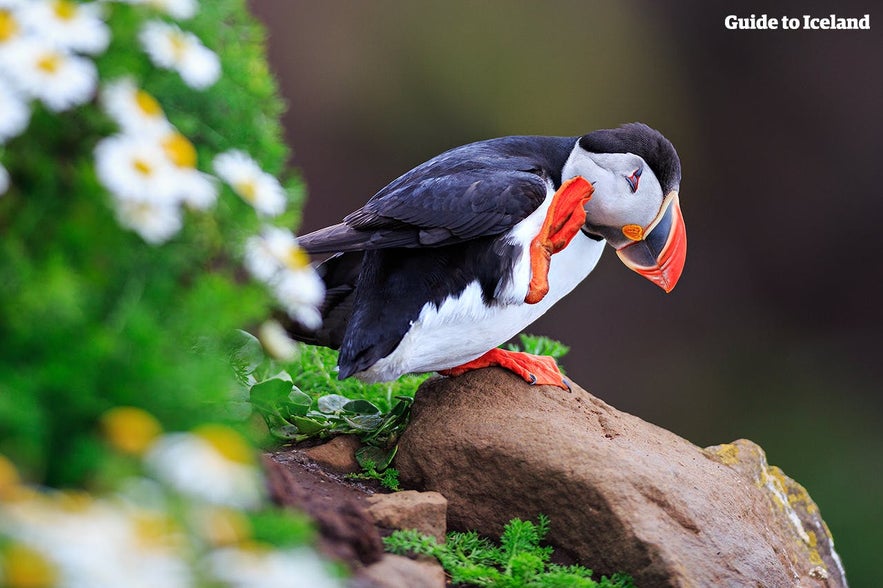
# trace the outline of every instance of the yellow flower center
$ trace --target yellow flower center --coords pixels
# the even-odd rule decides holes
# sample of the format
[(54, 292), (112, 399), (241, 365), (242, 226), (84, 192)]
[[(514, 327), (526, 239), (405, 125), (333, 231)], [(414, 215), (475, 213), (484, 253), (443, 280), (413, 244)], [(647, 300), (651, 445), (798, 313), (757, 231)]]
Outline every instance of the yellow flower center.
[(291, 247), (286, 251), (286, 255), (282, 262), (289, 268), (296, 270), (302, 269), (308, 266), (310, 261), (308, 254), (300, 247)]
[(201, 528), (203, 535), (208, 542), (215, 546), (232, 545), (249, 539), (251, 535), (251, 526), (249, 520), (242, 512), (228, 508), (212, 508), (203, 516)]
[(12, 495), (19, 486), (21, 481), (18, 471), (12, 462), (0, 453), (0, 500), (9, 495)]
[(132, 162), (132, 166), (136, 172), (144, 176), (149, 176), (153, 173), (153, 169), (150, 163), (140, 158), (135, 158)]
[(52, 52), (45, 54), (39, 58), (36, 64), (38, 69), (50, 75), (55, 74), (58, 70), (61, 64), (62, 58), (58, 53)]
[(246, 181), (239, 182), (233, 185), (233, 187), (240, 196), (248, 202), (252, 204), (254, 203), (257, 197), (257, 188), (256, 183), (252, 180), (244, 180)]
[(127, 454), (140, 455), (145, 452), (162, 431), (162, 427), (155, 417), (140, 408), (120, 406), (109, 410), (101, 417), (101, 425), (106, 440), (115, 448)]
[(154, 549), (175, 548), (179, 542), (179, 530), (176, 522), (170, 517), (155, 513), (141, 512), (134, 515), (132, 519), (136, 540), (139, 546), (148, 549)]
[(0, 9), (0, 43), (4, 42), (15, 36), (19, 29), (17, 22), (10, 11), (2, 9)]
[(162, 142), (162, 146), (167, 156), (176, 166), (184, 168), (195, 168), (197, 157), (196, 151), (193, 145), (188, 139), (178, 132), (171, 132)]
[(138, 89), (135, 94), (135, 101), (137, 106), (143, 114), (149, 117), (157, 117), (162, 116), (163, 112), (161, 107), (157, 100), (150, 94), (143, 90)]
[(84, 513), (92, 507), (95, 501), (91, 495), (84, 491), (76, 490), (67, 490), (59, 492), (55, 495), (55, 502), (59, 508), (69, 513)]
[(74, 2), (67, 0), (56, 0), (53, 4), (53, 9), (56, 16), (60, 19), (69, 21), (74, 19), (77, 13), (77, 7)]
[(169, 34), (169, 40), (175, 60), (180, 61), (183, 59), (188, 46), (187, 40), (183, 33), (175, 31)]
[(2, 553), (2, 564), (4, 586), (11, 588), (37, 588), (50, 587), (56, 585), (57, 573), (53, 564), (37, 551), (19, 543), (13, 543), (5, 548)]
[(209, 424), (198, 427), (193, 432), (202, 439), (210, 444), (217, 452), (230, 461), (242, 464), (253, 464), (253, 453), (252, 448), (248, 445), (243, 437), (235, 431), (225, 426), (213, 424)]

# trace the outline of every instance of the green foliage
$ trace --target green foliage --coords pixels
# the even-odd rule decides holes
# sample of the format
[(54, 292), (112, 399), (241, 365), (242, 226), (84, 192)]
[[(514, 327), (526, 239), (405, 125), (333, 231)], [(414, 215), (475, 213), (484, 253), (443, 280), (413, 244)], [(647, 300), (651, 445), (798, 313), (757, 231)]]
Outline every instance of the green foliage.
[[(28, 131), (0, 146), (0, 159), (12, 177), (11, 189), (0, 198), (0, 336), (0, 452), (12, 458), (32, 481), (58, 485), (84, 484), (108, 454), (93, 435), (99, 415), (116, 404), (144, 407), (170, 429), (185, 429), (207, 420), (220, 419), (233, 381), (223, 358), (199, 341), (216, 341), (227, 332), (268, 314), (271, 302), (262, 288), (237, 278), (228, 248), (257, 231), (261, 221), (239, 197), (223, 193), (212, 213), (190, 212), (180, 235), (162, 247), (150, 247), (136, 235), (119, 227), (92, 165), (93, 150), (99, 138), (113, 132), (114, 124), (93, 101), (60, 116), (35, 103)], [(195, 143), (200, 167), (209, 167), (212, 154), (231, 147), (248, 148), (268, 171), (282, 171), (287, 155), (277, 118), (283, 107), (263, 57), (263, 32), (239, 0), (209, 2), (188, 24), (220, 58), (224, 75), (215, 85), (196, 93), (174, 72), (153, 67), (136, 40), (136, 26), (153, 13), (147, 7), (116, 4), (106, 6), (113, 41), (109, 49), (95, 60), (100, 76), (130, 75), (159, 99), (170, 121)], [(287, 185), (300, 200), (300, 181), (292, 176)], [(286, 215), (283, 222), (295, 222), (297, 211)]]
[[(135, 576), (145, 585), (222, 586), (280, 584), (307, 573), (307, 584), (337, 586), (337, 580), (308, 546), (314, 532), (306, 517), (271, 508), (256, 449), (244, 435), (252, 409), (241, 389), (251, 373), (246, 356), (228, 357), (229, 335), (268, 316), (279, 304), (292, 315), (315, 316), (316, 295), (318, 278), (287, 228), (297, 224), (302, 193), (300, 179), (284, 170), (288, 155), (278, 118), (284, 109), (264, 56), (264, 31), (247, 11), (245, 0), (219, 0), (212, 2), (6, 2), (0, 9), (0, 269), (0, 582), (5, 586), (122, 585)], [(354, 423), (379, 411), (357, 402), (334, 413)], [(266, 378), (258, 397), (273, 396), (281, 379)], [(301, 412), (311, 399), (295, 395), (287, 400)], [(88, 549), (70, 549), (70, 529)], [(248, 280), (240, 262), (264, 285)], [(277, 238), (270, 252), (267, 234)]]
[(240, 332), (240, 340), (231, 355), (238, 376), (248, 389), (249, 400), (266, 422), (271, 434), (276, 440), (298, 442), (312, 438), (324, 438), (341, 434), (354, 434), (374, 448), (368, 456), (379, 473), (385, 470), (394, 455), (389, 449), (379, 455), (376, 448), (392, 448), (408, 421), (412, 401), (417, 388), (428, 376), (406, 376), (393, 383), (365, 384), (353, 379), (341, 381), (335, 378), (337, 352), (326, 348), (303, 345), (294, 359), (289, 362), (279, 362), (263, 355), (259, 341), (247, 333)]
[(386, 549), (393, 553), (403, 555), (411, 554), (432, 556), (438, 559), (450, 577), (452, 584), (456, 586), (477, 586), (495, 588), (633, 588), (632, 580), (624, 574), (618, 574), (595, 581), (591, 579), (592, 571), (580, 566), (563, 566), (549, 562), (553, 548), (539, 545), (549, 531), (549, 519), (541, 514), (537, 523), (513, 519), (505, 527), (498, 546), (473, 531), (464, 533), (454, 532), (448, 533), (444, 544), (439, 544), (434, 537), (422, 535), (414, 530), (398, 530), (384, 540)]
[(570, 348), (562, 343), (544, 336), (540, 336), (525, 334), (519, 335), (520, 345), (511, 343), (507, 345), (508, 349), (514, 351), (523, 351), (531, 354), (549, 356), (559, 360), (569, 352)]
[[(381, 466), (378, 471), (378, 464), (372, 460), (368, 459), (363, 462), (360, 459), (360, 464), (363, 468), (363, 472), (354, 474), (348, 474), (346, 477), (350, 479), (369, 480), (377, 480), (384, 487), (395, 492), (400, 491), (399, 478), (399, 472), (394, 468)], [(394, 457), (395, 450), (390, 453), (390, 462), (393, 455)]]

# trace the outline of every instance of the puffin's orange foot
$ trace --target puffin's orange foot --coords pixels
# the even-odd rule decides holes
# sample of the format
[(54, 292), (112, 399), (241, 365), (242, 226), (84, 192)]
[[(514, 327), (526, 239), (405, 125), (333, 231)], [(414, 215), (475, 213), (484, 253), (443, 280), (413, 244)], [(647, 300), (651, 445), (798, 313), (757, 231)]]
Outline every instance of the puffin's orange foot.
[(518, 375), (531, 385), (550, 385), (570, 390), (569, 386), (565, 381), (553, 357), (533, 355), (526, 353), (495, 348), (478, 358), (465, 364), (438, 372), (447, 376), (458, 376), (473, 370), (497, 365)]

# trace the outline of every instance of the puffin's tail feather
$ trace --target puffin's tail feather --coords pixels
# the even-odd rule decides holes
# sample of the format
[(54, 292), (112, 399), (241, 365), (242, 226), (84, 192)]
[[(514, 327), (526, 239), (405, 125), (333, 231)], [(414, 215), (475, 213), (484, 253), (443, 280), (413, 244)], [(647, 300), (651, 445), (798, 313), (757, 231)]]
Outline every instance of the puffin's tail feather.
[(310, 254), (317, 254), (362, 251), (374, 249), (401, 247), (413, 247), (421, 245), (421, 231), (414, 227), (389, 228), (374, 230), (361, 230), (353, 228), (344, 223), (339, 223), (298, 237), (299, 244)]
[(293, 320), (284, 320), (285, 327), (293, 338), (306, 343), (339, 349), (342, 343), (352, 312), (355, 287), (361, 269), (363, 254), (360, 250), (334, 255), (320, 264), (316, 268), (326, 287), (325, 299), (320, 309), (323, 321), (321, 327), (315, 331), (309, 330)]

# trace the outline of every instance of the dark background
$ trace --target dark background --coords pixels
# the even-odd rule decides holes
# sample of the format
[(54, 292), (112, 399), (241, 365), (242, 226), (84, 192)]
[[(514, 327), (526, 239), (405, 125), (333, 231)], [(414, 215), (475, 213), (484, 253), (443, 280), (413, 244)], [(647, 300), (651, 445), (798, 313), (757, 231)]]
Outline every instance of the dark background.
[[(563, 364), (577, 382), (619, 408), (665, 427), (702, 446), (746, 437), (764, 446), (770, 460), (809, 489), (831, 529), (853, 586), (881, 586), (879, 567), (883, 518), (881, 304), (883, 297), (881, 227), (883, 168), (883, 14), (869, 3), (780, 3), (728, 9), (713, 1), (651, 2), (377, 1), (372, 2), (253, 0), (253, 7), (270, 29), (269, 54), (290, 108), (284, 120), (296, 165), (306, 178), (309, 195), (301, 233), (335, 223), (398, 175), (447, 148), (480, 139), (515, 134), (574, 135), (639, 119), (661, 130), (679, 148), (684, 174), (680, 194), (689, 236), (689, 254), (683, 279), (670, 296), (624, 267), (610, 251), (584, 284), (528, 330), (558, 339), (573, 347)], [(833, 12), (846, 17), (871, 13), (871, 31), (729, 31), (723, 26), (725, 15), (824, 16)]]

